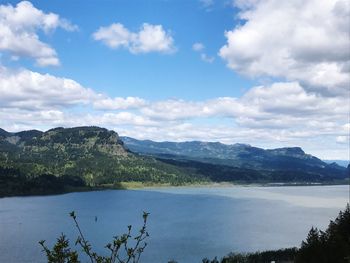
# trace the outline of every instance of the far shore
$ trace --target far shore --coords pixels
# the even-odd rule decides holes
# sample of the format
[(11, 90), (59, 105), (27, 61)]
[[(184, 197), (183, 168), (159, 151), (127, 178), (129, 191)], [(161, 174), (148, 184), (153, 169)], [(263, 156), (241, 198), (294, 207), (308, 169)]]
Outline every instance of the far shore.
[(287, 183), (271, 182), (250, 183), (242, 182), (202, 182), (190, 183), (175, 185), (168, 183), (158, 183), (146, 182), (148, 183), (140, 182), (133, 181), (131, 182), (119, 182), (116, 184), (105, 184), (97, 186), (92, 186), (76, 187), (72, 188), (70, 187), (61, 192), (53, 192), (47, 193), (37, 192), (33, 192), (29, 194), (15, 193), (12, 195), (0, 196), (0, 198), (13, 197), (40, 196), (59, 195), (71, 193), (86, 192), (96, 191), (115, 190), (141, 190), (146, 189), (169, 188), (220, 188), (237, 186), (242, 187), (274, 187), (297, 186), (320, 186), (343, 185), (349, 185), (349, 181), (329, 182), (325, 182), (321, 183), (317, 182), (285, 182)]
[(118, 189), (132, 190), (160, 188), (185, 188), (189, 187), (194, 188), (209, 188), (230, 187), (234, 186), (247, 187), (273, 187), (296, 186), (319, 186), (342, 185), (349, 185), (349, 182), (342, 181), (344, 182), (327, 182), (323, 183), (315, 182), (288, 182), (284, 183), (280, 182), (249, 183), (243, 182), (208, 182), (185, 184), (177, 185), (154, 183), (147, 183), (145, 184), (141, 182), (123, 182), (120, 184), (124, 187)]

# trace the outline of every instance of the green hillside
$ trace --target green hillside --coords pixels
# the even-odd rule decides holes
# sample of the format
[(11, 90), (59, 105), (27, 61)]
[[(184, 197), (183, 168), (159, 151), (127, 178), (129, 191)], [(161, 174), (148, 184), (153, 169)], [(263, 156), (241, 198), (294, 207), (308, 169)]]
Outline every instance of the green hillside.
[(307, 154), (300, 148), (285, 148), (266, 150), (242, 144), (226, 145), (219, 143), (195, 142), (174, 143), (170, 142), (160, 143), (149, 141), (140, 141), (130, 138), (123, 138), (124, 143), (116, 132), (97, 127), (78, 127), (74, 128), (56, 128), (43, 132), (34, 130), (11, 133), (0, 129), (0, 196), (5, 196), (23, 194), (47, 194), (88, 189), (94, 189), (110, 187), (119, 188), (132, 185), (137, 186), (161, 184), (172, 185), (180, 185), (204, 182), (267, 183), (346, 183), (347, 169), (334, 163), (328, 164), (313, 156)]
[(117, 185), (121, 182), (128, 182), (132, 181), (154, 183), (165, 183), (176, 185), (187, 183), (192, 183), (205, 180), (202, 176), (189, 173), (187, 170), (157, 160), (151, 157), (140, 156), (130, 152), (124, 148), (123, 143), (116, 132), (97, 127), (79, 127), (75, 128), (57, 128), (44, 132), (34, 130), (15, 133), (9, 133), (4, 130), (0, 131), (0, 172), (3, 190), (6, 182), (19, 178), (18, 180), (33, 180), (44, 175), (52, 175), (58, 178), (63, 176), (70, 178), (77, 177), (83, 179), (84, 184), (88, 186)]

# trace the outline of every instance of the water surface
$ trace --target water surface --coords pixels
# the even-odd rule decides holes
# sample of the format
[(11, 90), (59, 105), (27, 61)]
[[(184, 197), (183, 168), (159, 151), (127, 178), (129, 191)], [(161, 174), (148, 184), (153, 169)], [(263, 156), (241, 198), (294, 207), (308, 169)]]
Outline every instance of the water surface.
[(103, 247), (114, 235), (124, 233), (127, 225), (131, 224), (136, 228), (142, 225), (142, 211), (151, 212), (148, 225), (150, 234), (149, 244), (141, 259), (142, 263), (165, 263), (172, 259), (182, 263), (200, 263), (203, 257), (223, 256), (232, 251), (251, 251), (299, 246), (312, 225), (322, 229), (327, 227), (330, 219), (334, 219), (340, 209), (344, 209), (348, 199), (348, 186), (303, 186), (281, 187), (251, 187), (231, 186), (233, 187), (177, 188), (165, 188), (129, 191), (117, 190), (95, 192), (73, 193), (63, 195), (39, 197), (16, 197), (0, 199), (0, 262), (16, 263), (25, 262), (46, 262), (37, 241), (44, 239), (52, 245), (56, 238), (63, 232), (73, 240), (76, 235), (74, 225), (68, 214), (72, 209), (76, 211), (81, 226), (85, 231), (87, 237), (100, 252), (104, 251)]

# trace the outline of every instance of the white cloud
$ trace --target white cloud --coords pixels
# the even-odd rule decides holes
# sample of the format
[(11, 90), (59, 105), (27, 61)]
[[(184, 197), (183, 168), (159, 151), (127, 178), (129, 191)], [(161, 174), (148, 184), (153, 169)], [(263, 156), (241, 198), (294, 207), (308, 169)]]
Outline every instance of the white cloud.
[(31, 111), (55, 108), (74, 107), (80, 105), (92, 105), (95, 109), (104, 110), (117, 110), (143, 107), (147, 101), (137, 97), (128, 97), (124, 98), (120, 97), (112, 98), (95, 92), (91, 89), (84, 87), (72, 79), (56, 77), (49, 74), (42, 74), (25, 69), (17, 70), (13, 70), (0, 66), (0, 108), (14, 108), (32, 110)]
[(279, 114), (283, 115), (300, 116), (315, 116), (330, 115), (333, 117), (338, 116), (345, 117), (347, 110), (347, 105), (346, 98), (336, 97), (323, 97), (319, 94), (306, 92), (304, 88), (297, 82), (290, 82), (286, 83), (275, 83), (269, 86), (261, 86), (252, 88), (242, 97), (241, 101), (247, 105), (256, 106), (260, 112), (267, 112), (278, 117)]
[(336, 138), (336, 142), (342, 144), (349, 144), (349, 135), (347, 136), (337, 136)]
[[(309, 131), (337, 136), (344, 136), (349, 127), (344, 122), (347, 117), (347, 99), (340, 97), (322, 97), (315, 93), (309, 93), (296, 82), (286, 83), (276, 83), (269, 86), (261, 86), (252, 88), (240, 98), (226, 97), (221, 97), (203, 101), (188, 101), (175, 99), (150, 102), (138, 97), (117, 97), (113, 98), (97, 93), (90, 89), (82, 86), (77, 82), (71, 79), (61, 78), (46, 74), (42, 74), (23, 69), (15, 71), (0, 67), (0, 108), (7, 109), (37, 112), (54, 110), (67, 111), (78, 106), (87, 107), (90, 113), (97, 109), (104, 114), (110, 112), (114, 114), (119, 114), (121, 110), (132, 110), (132, 114), (139, 116), (150, 122), (157, 123), (191, 121), (195, 119), (212, 119), (229, 118), (230, 122), (243, 127), (255, 129), (281, 129), (293, 131)], [(130, 119), (130, 115), (111, 115), (121, 120), (121, 116), (126, 116)]]
[(67, 106), (68, 105), (85, 104), (89, 103), (93, 98), (97, 96), (91, 89), (86, 89), (74, 80), (65, 78), (60, 78), (47, 74), (42, 74), (24, 69), (13, 71), (0, 66), (0, 106), (3, 108), (16, 108), (33, 110), (46, 108)]
[(98, 41), (102, 41), (106, 45), (111, 48), (117, 49), (118, 48), (125, 48), (129, 50), (133, 54), (154, 52), (167, 53), (172, 53), (176, 51), (173, 39), (170, 32), (163, 29), (162, 25), (153, 25), (146, 23), (143, 24), (140, 29), (138, 33), (131, 32), (120, 23), (114, 23), (107, 27), (101, 27), (93, 34), (93, 38)]
[(209, 7), (213, 5), (214, 4), (214, 0), (199, 0), (200, 2), (203, 6), (204, 7)]
[(225, 33), (228, 43), (221, 48), (219, 54), (227, 63), (228, 67), (240, 73), (255, 77), (263, 76), (282, 77), (288, 80), (297, 80), (305, 84), (307, 88), (328, 95), (343, 95), (347, 93), (350, 81), (349, 67), (350, 55), (350, 40), (349, 33), (350, 5), (349, 1), (341, 0), (282, 1), (274, 0), (262, 0), (242, 1), (234, 1), (241, 10), (239, 17), (244, 23)]
[(220, 118), (224, 117), (229, 118), (238, 125), (249, 128), (270, 129), (282, 129), (298, 131), (303, 131), (307, 130), (316, 131), (320, 134), (339, 134), (340, 131), (339, 126), (343, 125), (343, 121), (347, 116), (347, 103), (346, 98), (336, 97), (332, 97), (324, 98), (317, 94), (308, 93), (296, 82), (290, 83), (276, 83), (270, 86), (262, 86), (253, 88), (245, 94), (242, 98), (222, 97), (200, 102), (195, 102), (180, 100), (174, 100), (159, 101), (145, 106), (141, 108), (141, 113), (149, 118), (161, 121), (181, 121), (202, 118)]
[(117, 24), (113, 24), (108, 27), (100, 27), (98, 31), (97, 31), (93, 34), (93, 38), (96, 40), (103, 41), (104, 45), (105, 44), (111, 48), (128, 47), (131, 41), (132, 37), (132, 33), (121, 24), (119, 23), (115, 23)]
[(138, 97), (128, 97), (124, 98), (120, 97), (112, 98), (106, 97), (106, 98), (98, 100), (96, 100), (93, 104), (93, 105), (96, 109), (105, 110), (116, 110), (132, 108), (139, 108), (145, 105), (146, 101), (145, 100)]
[(197, 52), (204, 50), (205, 46), (201, 43), (199, 42), (197, 42), (192, 45), (192, 49)]
[(99, 121), (100, 125), (109, 125), (107, 126), (116, 125), (125, 125), (146, 126), (156, 126), (160, 125), (157, 122), (153, 121), (146, 117), (135, 114), (128, 112), (121, 112), (117, 113), (105, 113), (102, 115), (102, 119), (99, 115), (100, 120)]
[(210, 11), (211, 11), (215, 3), (215, 1), (213, 0), (199, 0), (200, 4), (202, 8), (209, 12)]
[(200, 55), (201, 60), (205, 62), (210, 63), (214, 62), (215, 58), (216, 57), (209, 56), (205, 53), (203, 52), (205, 48), (204, 44), (203, 44), (199, 42), (192, 44), (192, 49), (196, 52), (201, 52)]
[(150, 101), (137, 97), (117, 97), (113, 98), (106, 95), (99, 94), (71, 79), (57, 77), (47, 74), (42, 74), (24, 69), (16, 71), (0, 67), (0, 127), (10, 130), (21, 130), (31, 128), (47, 129), (58, 126), (68, 127), (86, 125), (96, 125), (116, 130), (122, 134), (142, 138), (161, 140), (191, 140), (220, 141), (226, 143), (242, 142), (268, 148), (295, 145), (309, 147), (313, 153), (332, 152), (332, 156), (345, 156), (350, 125), (347, 121), (348, 113), (348, 102), (346, 97), (323, 97), (316, 93), (309, 92), (297, 82), (282, 82), (263, 86), (253, 87), (240, 98), (228, 97), (220, 97), (202, 101), (190, 101), (175, 99)]
[(65, 30), (70, 31), (77, 30), (77, 26), (73, 25), (68, 21), (59, 17), (57, 14), (51, 13), (46, 13), (36, 8), (29, 1), (23, 1), (18, 3), (15, 7), (11, 5), (0, 5), (0, 51), (6, 51), (11, 53), (15, 57), (29, 57), (34, 58), (39, 66), (58, 65), (60, 63), (55, 50), (46, 43), (40, 41), (37, 31), (41, 30), (47, 33), (52, 31), (59, 27)]
[(201, 106), (197, 103), (193, 102), (189, 102), (182, 100), (178, 100), (172, 99), (163, 101), (155, 102), (151, 104), (146, 107), (141, 109), (142, 114), (156, 120), (182, 120), (196, 117), (201, 115)]
[(200, 56), (202, 61), (209, 63), (213, 63), (215, 59), (214, 57), (210, 56), (206, 55), (208, 54), (203, 53), (202, 52)]

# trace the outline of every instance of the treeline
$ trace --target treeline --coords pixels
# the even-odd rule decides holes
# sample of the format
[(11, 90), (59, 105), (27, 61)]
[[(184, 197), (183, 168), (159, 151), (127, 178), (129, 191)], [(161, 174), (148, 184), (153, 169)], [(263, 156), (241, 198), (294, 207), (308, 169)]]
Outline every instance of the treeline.
[(330, 175), (324, 175), (322, 176), (318, 173), (313, 173), (309, 171), (301, 169), (297, 171), (285, 169), (284, 170), (260, 169), (259, 170), (248, 168), (235, 167), (230, 165), (220, 164), (216, 164), (186, 159), (177, 159), (172, 156), (168, 158), (157, 158), (159, 161), (183, 168), (196, 174), (206, 177), (215, 182), (221, 182), (252, 183), (282, 182), (288, 183), (289, 182), (314, 182), (325, 183), (346, 182), (346, 180), (336, 179)]
[(209, 181), (209, 179), (181, 168), (164, 163), (148, 157), (141, 157), (115, 158), (98, 153), (91, 157), (85, 157), (75, 161), (66, 160), (66, 163), (58, 158), (56, 160), (43, 158), (37, 161), (29, 160), (25, 162), (21, 159), (17, 163), (13, 162), (9, 164), (0, 162), (0, 197), (8, 196), (29, 195), (39, 195), (56, 194), (74, 191), (108, 188), (124, 188), (120, 185), (125, 182), (136, 182), (154, 184), (169, 184), (175, 186)]
[(131, 182), (180, 185), (205, 181), (209, 181), (204, 176), (192, 173), (183, 168), (161, 162), (152, 157), (146, 157), (131, 153), (125, 149), (116, 132), (96, 127), (79, 127), (75, 128), (56, 128), (46, 132), (34, 131), (26, 131), (12, 134), (0, 129), (0, 175), (2, 182), (0, 196), (58, 193), (65, 192), (67, 188), (71, 187), (71, 178), (80, 177), (79, 183), (84, 183), (87, 187), (98, 188), (119, 186), (123, 182)]
[(225, 257), (220, 260), (216, 258), (210, 260), (206, 258), (202, 260), (202, 263), (265, 263), (269, 263), (275, 261), (276, 263), (281, 262), (287, 263), (288, 262), (294, 262), (298, 249), (296, 248), (289, 248), (285, 249), (267, 251), (250, 253), (231, 253)]
[(348, 203), (345, 211), (340, 211), (338, 217), (333, 221), (331, 221), (328, 227), (325, 231), (321, 231), (316, 228), (312, 227), (307, 236), (306, 240), (302, 241), (300, 248), (291, 248), (272, 251), (268, 251), (251, 253), (232, 253), (219, 260), (215, 257), (213, 260), (203, 259), (201, 263), (268, 263), (273, 262), (280, 263), (284, 262), (305, 263), (350, 263), (350, 208)]
[(344, 212), (341, 211), (338, 216), (334, 221), (331, 221), (326, 231), (321, 231), (316, 228), (312, 228), (309, 233), (305, 241), (303, 241), (296, 258), (296, 262), (324, 263), (329, 262), (350, 262), (350, 209), (348, 204)]
[(56, 194), (74, 190), (81, 188), (86, 186), (83, 180), (76, 176), (69, 175), (65, 175), (57, 177), (51, 174), (42, 174), (35, 177), (29, 177), (22, 173), (17, 169), (12, 168), (0, 167), (0, 197), (8, 196), (29, 195), (41, 195)]

